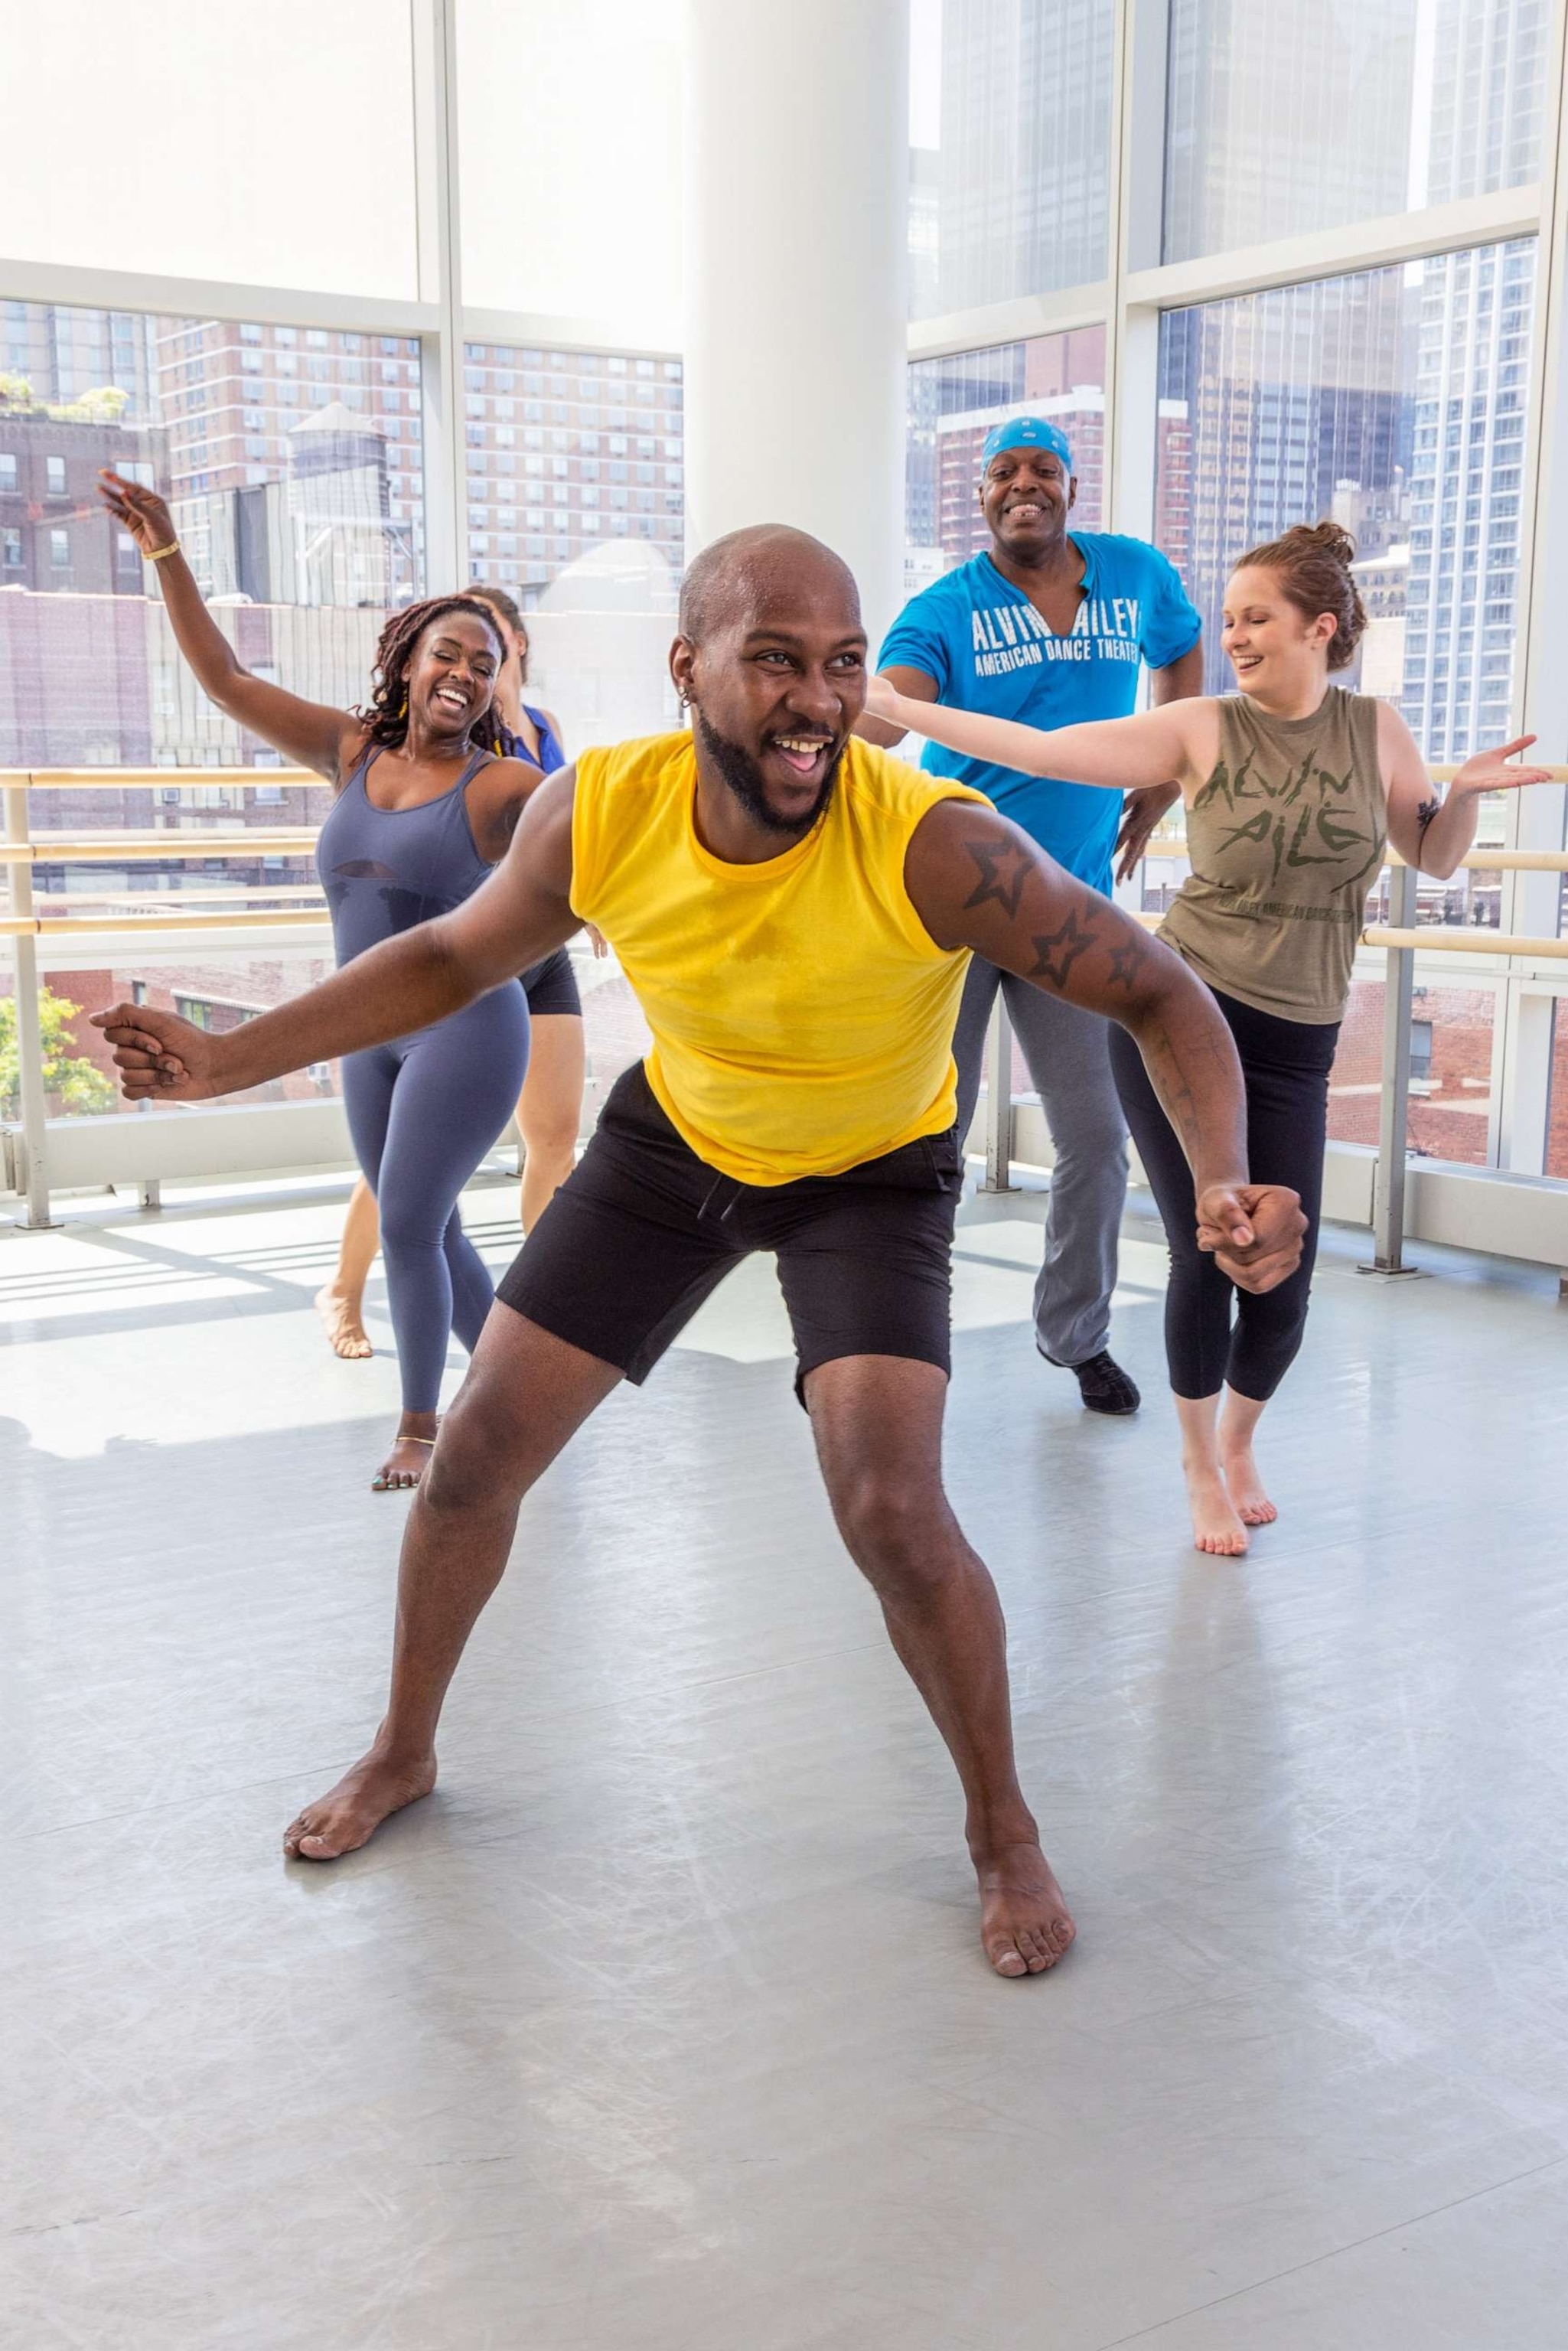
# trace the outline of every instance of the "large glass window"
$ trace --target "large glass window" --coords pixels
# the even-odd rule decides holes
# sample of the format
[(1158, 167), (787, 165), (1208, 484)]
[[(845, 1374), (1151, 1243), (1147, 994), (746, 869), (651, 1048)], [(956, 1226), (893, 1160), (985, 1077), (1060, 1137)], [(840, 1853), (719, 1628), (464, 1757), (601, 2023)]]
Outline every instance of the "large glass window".
[(1103, 510), (1104, 329), (1094, 328), (913, 362), (907, 371), (905, 592), (910, 595), (990, 543), (977, 504), (979, 454), (986, 434), (998, 420), (1024, 409), (1054, 419), (1070, 437), (1079, 487), (1073, 518), (1088, 530), (1101, 527)]
[(1441, 763), (1508, 737), (1517, 627), (1521, 497), (1536, 246), (1530, 239), (1171, 313), (1162, 321), (1159, 532), (1205, 619), (1210, 690), (1232, 684), (1218, 644), (1228, 571), (1242, 553), (1297, 521), (1334, 516), (1357, 538), (1361, 590), (1371, 619), (1355, 675), (1364, 690), (1398, 700), (1428, 758)]
[[(298, 913), (317, 900), (308, 852), (273, 850), (262, 836), (314, 827), (330, 804), (327, 789), (258, 782), (278, 755), (211, 706), (177, 654), (152, 573), (95, 496), (97, 471), (105, 466), (159, 488), (213, 611), (247, 667), (310, 698), (347, 708), (365, 697), (376, 640), (389, 612), (421, 592), (423, 482), (416, 342), (377, 337), (376, 359), (399, 377), (408, 406), (394, 414), (364, 383), (370, 339), (359, 333), (127, 314), (9, 301), (3, 306), (8, 366), (0, 384), (0, 507), (6, 562), (0, 601), (0, 766), (69, 769), (128, 767), (167, 770), (167, 781), (148, 786), (36, 789), (29, 810), (34, 833), (128, 835), (120, 862), (39, 862), (33, 874), (40, 914), (80, 920)], [(211, 1000), (217, 1019), (264, 1009), (319, 973), (322, 949), (280, 939), (263, 956), (209, 943), (199, 964), (148, 932), (144, 956), (70, 964), (56, 996), (89, 1012), (144, 985), (150, 1001)], [(148, 835), (195, 842), (256, 833), (256, 853), (141, 855)], [(304, 347), (319, 368), (319, 404), (302, 404), (296, 364)], [(233, 768), (234, 785), (183, 786), (182, 768)], [(93, 1055), (93, 1036), (81, 1021), (66, 1058)], [(110, 1106), (67, 1087), (61, 1111)], [(321, 1071), (303, 1083), (308, 1094), (331, 1084)]]
[(13, 92), (0, 150), (0, 211), (7, 256), (35, 261), (413, 300), (418, 295), (411, 9), (396, 0), (163, 0), (128, 12), (121, 0), (70, 0), (70, 5), (12, 20)]
[(556, 0), (463, 0), (457, 10), (464, 287), (468, 303), (570, 319), (603, 320), (620, 340), (653, 344), (678, 337), (681, 293), (680, 169), (682, 27), (681, 0), (596, 0), (592, 9), (561, 8)]
[(913, 316), (932, 317), (1103, 278), (1108, 272), (1108, 200), (1114, 22), (1114, 0), (912, 0), (910, 244)]
[(1164, 227), (1164, 258), (1173, 262), (1528, 183), (1540, 170), (1542, 113), (1550, 37), (1550, 0), (1172, 0), (1167, 59), (1168, 122)]

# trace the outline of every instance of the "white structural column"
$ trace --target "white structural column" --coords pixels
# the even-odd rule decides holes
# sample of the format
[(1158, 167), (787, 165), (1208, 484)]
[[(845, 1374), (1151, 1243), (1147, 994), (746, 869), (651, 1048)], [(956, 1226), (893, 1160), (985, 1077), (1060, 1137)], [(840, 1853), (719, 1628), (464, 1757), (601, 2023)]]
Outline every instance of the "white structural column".
[(411, 22), (413, 62), (417, 214), (421, 295), (436, 305), (436, 326), (421, 337), (421, 372), (424, 431), (424, 594), (447, 592), (467, 584), (463, 382), (464, 354), (457, 118), (456, 0), (413, 0)]
[(907, 246), (907, 0), (689, 0), (685, 174), (686, 545), (688, 555), (726, 531), (759, 522), (783, 522), (814, 532), (841, 553), (856, 572), (873, 645), (902, 600)]

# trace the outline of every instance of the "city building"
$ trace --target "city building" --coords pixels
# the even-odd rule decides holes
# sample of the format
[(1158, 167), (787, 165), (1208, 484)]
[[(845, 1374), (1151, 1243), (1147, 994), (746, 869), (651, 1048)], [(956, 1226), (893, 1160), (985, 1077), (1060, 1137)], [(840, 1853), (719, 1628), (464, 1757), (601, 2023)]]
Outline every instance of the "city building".
[(1164, 211), (1164, 258), (1170, 262), (1404, 209), (1407, 191), (1420, 0), (1380, 0), (1370, 8), (1337, 7), (1330, 17), (1304, 8), (1249, 6), (1235, 0), (1171, 0), (1166, 70), (1169, 112)]
[(130, 397), (120, 388), (103, 384), (64, 402), (39, 397), (30, 379), (10, 373), (0, 380), (0, 590), (141, 596), (143, 589), (141, 559), (130, 535), (116, 528), (96, 497), (97, 473), (105, 466), (151, 480), (162, 461), (162, 437), (156, 427), (132, 417)]
[[(939, 149), (936, 165), (936, 313), (946, 313), (1104, 277), (1114, 12), (1111, 0), (969, 0), (942, 10)], [(929, 229), (922, 223), (922, 246), (929, 247)]]
[(678, 570), (684, 542), (684, 436), (682, 364), (675, 357), (468, 343), (465, 351), (465, 438), (467, 451), (466, 516), (470, 578), (508, 586), (529, 606), (563, 568), (605, 542), (623, 538), (650, 543)]

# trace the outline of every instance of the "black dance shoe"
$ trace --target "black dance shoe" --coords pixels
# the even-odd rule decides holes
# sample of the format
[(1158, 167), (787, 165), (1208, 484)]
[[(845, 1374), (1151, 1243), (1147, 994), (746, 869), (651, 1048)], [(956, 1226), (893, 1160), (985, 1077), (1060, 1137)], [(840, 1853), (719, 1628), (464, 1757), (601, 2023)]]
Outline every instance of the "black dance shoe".
[(1113, 1359), (1108, 1352), (1103, 1351), (1083, 1363), (1063, 1367), (1041, 1348), (1040, 1352), (1047, 1362), (1072, 1371), (1079, 1383), (1082, 1403), (1087, 1410), (1111, 1416), (1124, 1416), (1137, 1412), (1141, 1403), (1141, 1393), (1129, 1374)]

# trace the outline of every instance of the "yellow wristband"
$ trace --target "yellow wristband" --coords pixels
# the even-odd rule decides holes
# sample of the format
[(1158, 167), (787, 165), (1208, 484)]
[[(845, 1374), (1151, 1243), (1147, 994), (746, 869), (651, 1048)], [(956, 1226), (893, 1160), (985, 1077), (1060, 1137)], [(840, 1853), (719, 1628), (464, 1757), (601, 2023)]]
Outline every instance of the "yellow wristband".
[(145, 559), (153, 562), (161, 561), (182, 551), (177, 539), (160, 549), (147, 551)]

